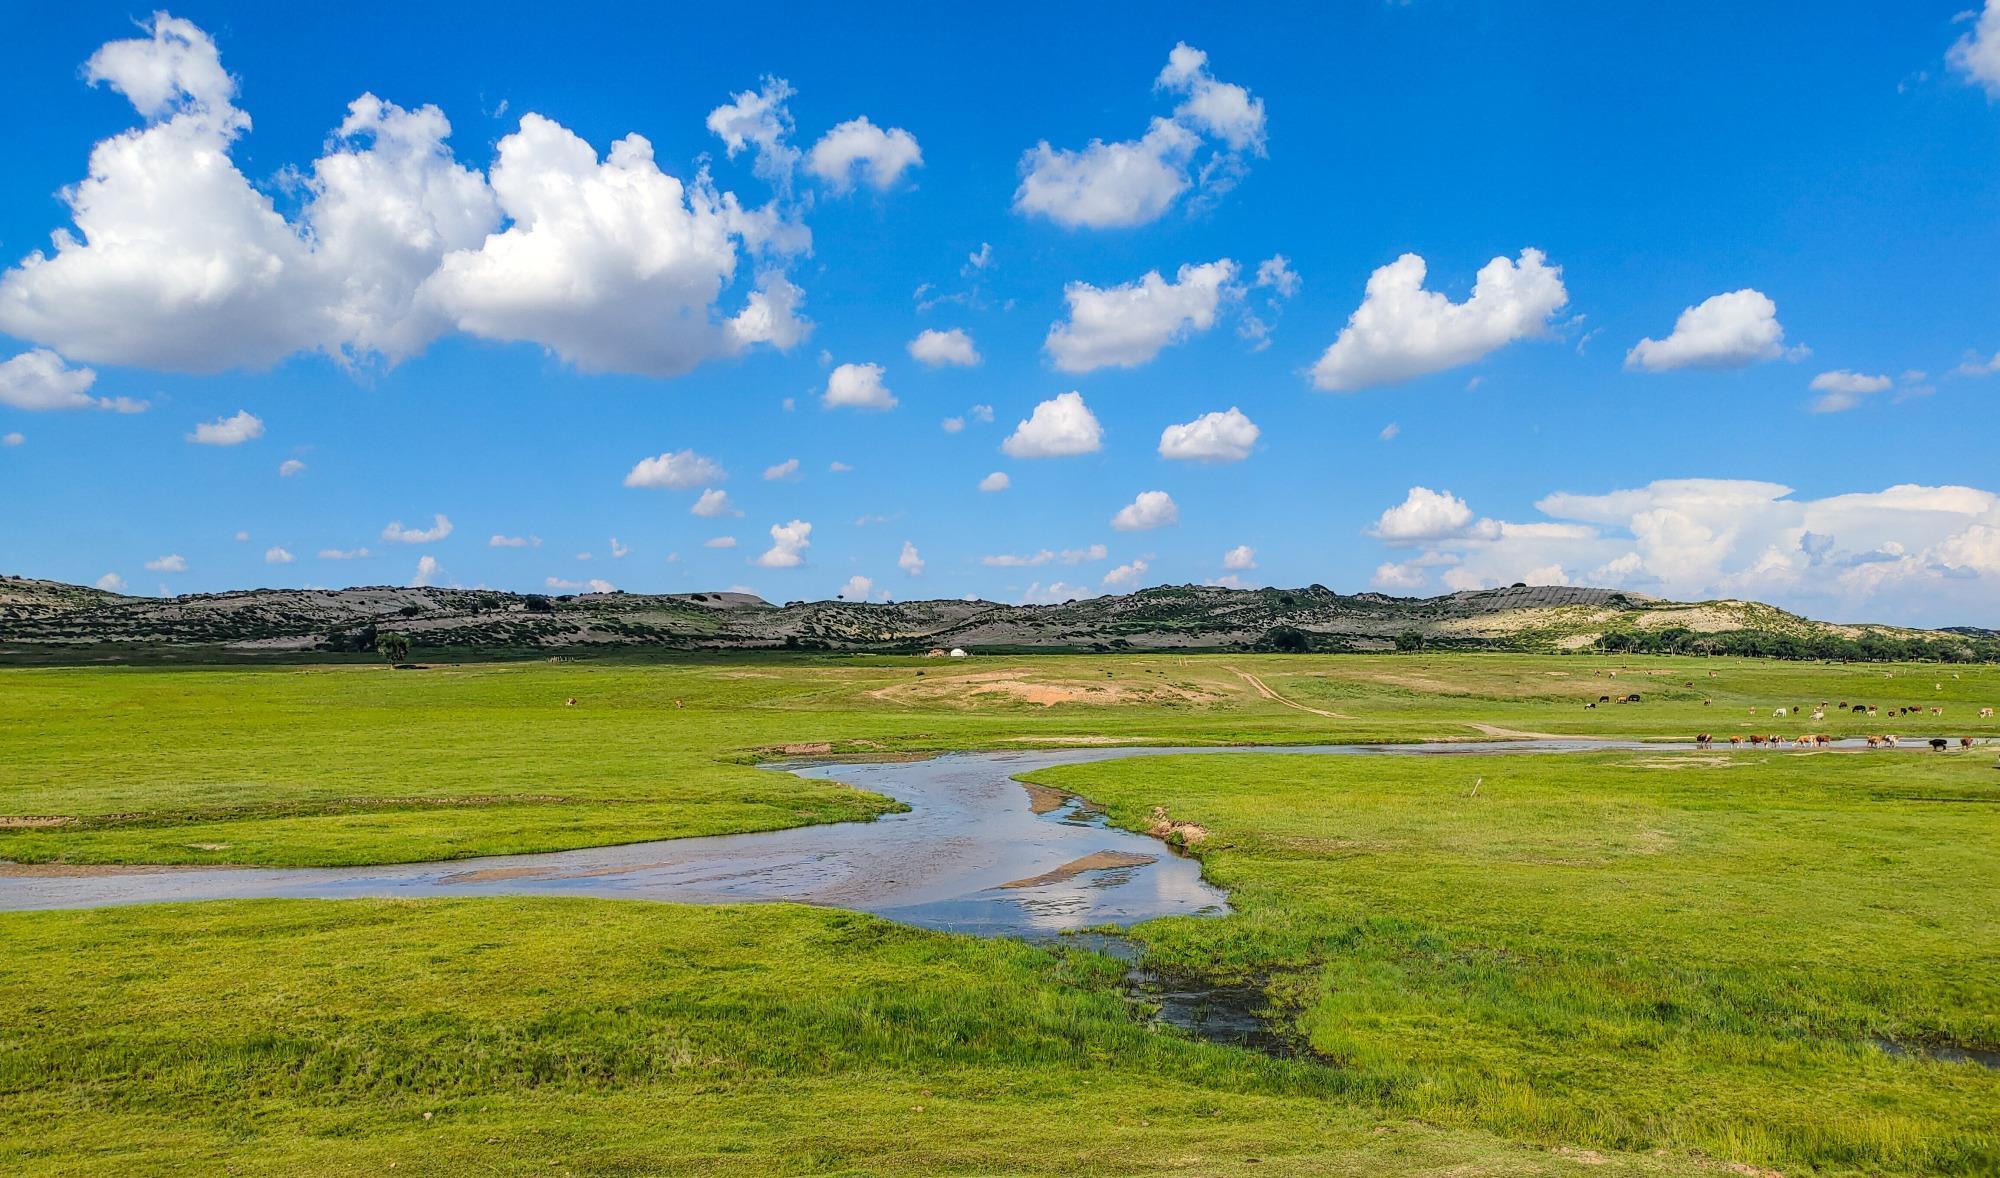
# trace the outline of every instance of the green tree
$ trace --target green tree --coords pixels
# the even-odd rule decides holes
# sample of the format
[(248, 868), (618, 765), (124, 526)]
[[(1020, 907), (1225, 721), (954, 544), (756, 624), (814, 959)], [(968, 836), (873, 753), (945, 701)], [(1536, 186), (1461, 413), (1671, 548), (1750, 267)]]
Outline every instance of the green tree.
[(399, 633), (387, 633), (377, 636), (376, 647), (386, 660), (393, 664), (407, 661), (410, 649), (410, 643), (407, 636)]

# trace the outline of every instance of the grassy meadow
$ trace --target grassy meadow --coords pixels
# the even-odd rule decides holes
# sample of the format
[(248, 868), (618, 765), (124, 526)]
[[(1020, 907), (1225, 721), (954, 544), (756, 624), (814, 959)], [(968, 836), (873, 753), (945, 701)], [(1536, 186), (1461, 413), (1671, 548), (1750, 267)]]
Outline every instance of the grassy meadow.
[[(534, 1173), (1477, 1173), (1481, 1174), (1988, 1173), (2000, 1170), (2000, 1073), (1926, 1056), (1928, 1046), (2000, 1047), (2000, 778), (1989, 746), (1966, 753), (1619, 753), (1431, 758), (1161, 758), (1044, 770), (1036, 779), (1107, 804), (1116, 822), (1144, 827), (1155, 806), (1208, 828), (1203, 870), (1233, 893), (1231, 917), (1154, 921), (1135, 933), (1159, 968), (1263, 983), (1315, 1059), (1287, 1062), (1147, 1030), (1131, 1017), (1108, 958), (923, 932), (855, 914), (785, 905), (703, 908), (598, 900), (252, 901), (0, 916), (0, 1168), (15, 1172)], [(520, 852), (871, 817), (887, 800), (754, 767), (769, 757), (1094, 743), (1299, 743), (1476, 738), (1503, 731), (1689, 740), (1695, 732), (2000, 737), (1978, 708), (2000, 704), (2000, 668), (1766, 663), (1742, 660), (1413, 654), (1381, 657), (1167, 656), (976, 658), (962, 664), (882, 657), (372, 666), (0, 668), (0, 858), (22, 864), (366, 864)], [(1771, 707), (1875, 702), (1878, 719), (1772, 720)], [(1641, 704), (1582, 706), (1633, 692)]]

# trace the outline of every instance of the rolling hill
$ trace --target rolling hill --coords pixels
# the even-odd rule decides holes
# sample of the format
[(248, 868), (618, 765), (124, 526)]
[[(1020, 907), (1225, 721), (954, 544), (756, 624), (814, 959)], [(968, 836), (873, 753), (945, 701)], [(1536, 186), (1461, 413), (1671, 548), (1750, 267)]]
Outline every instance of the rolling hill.
[(977, 651), (1216, 650), (1375, 651), (1409, 647), (1538, 651), (1665, 651), (1775, 655), (1780, 657), (1997, 659), (2000, 642), (1991, 632), (1826, 623), (1751, 601), (1673, 602), (1596, 587), (1522, 586), (1418, 598), (1336, 593), (1323, 587), (1239, 590), (1207, 586), (1168, 586), (1049, 605), (1007, 605), (977, 599), (883, 603), (820, 601), (776, 605), (744, 593), (539, 595), (468, 589), (382, 586), (334, 590), (266, 589), (160, 598), (127, 596), (53, 581), (0, 577), (0, 658), (93, 660), (137, 656), (289, 656), (370, 652), (381, 632), (401, 633), (425, 655), (496, 656), (594, 650), (744, 651), (801, 649), (900, 652), (956, 647)]

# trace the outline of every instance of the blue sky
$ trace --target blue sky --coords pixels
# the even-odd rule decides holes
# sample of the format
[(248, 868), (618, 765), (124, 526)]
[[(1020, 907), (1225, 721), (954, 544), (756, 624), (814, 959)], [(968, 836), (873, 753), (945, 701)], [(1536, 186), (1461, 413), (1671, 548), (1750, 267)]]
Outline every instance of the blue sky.
[[(1947, 3), (1625, 6), (1353, 1), (1314, 10), (1016, 6), (1003, 17), (938, 16), (935, 6), (777, 13), (751, 30), (731, 13), (483, 10), (477, 19), (364, 4), (308, 13), (198, 2), (155, 14), (93, 3), (10, 13), (0, 101), (21, 114), (0, 126), (0, 565), (7, 571), (170, 594), (255, 586), (409, 583), (676, 591), (746, 587), (774, 601), (850, 595), (1050, 600), (1184, 581), (1429, 593), (1514, 581), (1610, 584), (1671, 597), (1750, 596), (1841, 619), (2000, 625), (2000, 465), (1994, 461), (2000, 182), (2000, 20)], [(719, 515), (691, 512), (706, 489), (727, 494)]]

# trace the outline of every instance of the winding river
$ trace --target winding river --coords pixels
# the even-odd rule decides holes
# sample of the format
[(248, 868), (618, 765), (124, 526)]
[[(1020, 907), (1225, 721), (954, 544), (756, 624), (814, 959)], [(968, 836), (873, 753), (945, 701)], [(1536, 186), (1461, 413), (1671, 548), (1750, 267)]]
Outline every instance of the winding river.
[(1264, 753), (1375, 756), (1535, 753), (1671, 748), (1634, 742), (1547, 739), (1427, 744), (1188, 748), (1154, 746), (950, 754), (917, 761), (790, 763), (770, 770), (838, 781), (903, 801), (911, 809), (872, 821), (429, 863), (324, 869), (184, 868), (25, 871), (0, 877), (0, 910), (23, 910), (234, 898), (310, 898), (564, 895), (698, 903), (791, 901), (861, 910), (925, 928), (1032, 939), (1104, 924), (1126, 926), (1158, 916), (1224, 914), (1227, 897), (1202, 879), (1199, 865), (1150, 837), (1109, 827), (1093, 809), (1074, 799), (1037, 798), (1013, 777), (1050, 766), (1164, 755)]

